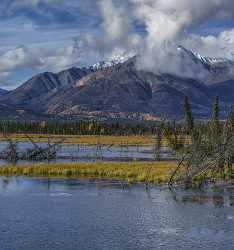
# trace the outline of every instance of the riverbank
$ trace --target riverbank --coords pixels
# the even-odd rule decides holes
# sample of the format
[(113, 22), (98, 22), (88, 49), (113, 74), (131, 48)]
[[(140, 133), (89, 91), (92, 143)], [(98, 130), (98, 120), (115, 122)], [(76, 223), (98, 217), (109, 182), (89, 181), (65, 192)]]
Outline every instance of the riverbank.
[[(122, 146), (126, 145), (129, 146), (133, 145), (146, 146), (150, 146), (155, 144), (155, 138), (152, 134), (152, 136), (116, 136), (110, 135), (112, 136), (100, 135), (101, 136), (93, 135), (61, 135), (39, 134), (27, 134), (29, 135), (23, 134), (12, 134), (8, 136), (14, 141), (21, 142), (29, 141), (29, 140), (28, 135), (33, 141), (38, 142), (48, 142), (48, 137), (51, 142), (56, 142), (62, 140), (63, 140), (63, 143), (73, 144), (86, 145), (95, 145), (100, 144), (105, 145)], [(0, 137), (0, 141), (5, 141), (6, 137), (5, 136), (1, 134)], [(167, 144), (166, 140), (163, 140), (163, 144)]]
[(176, 162), (168, 162), (165, 161), (161, 162), (116, 162), (110, 163), (106, 162), (84, 163), (60, 164), (30, 164), (17, 166), (7, 165), (0, 167), (0, 176), (16, 176), (39, 177), (62, 177), (73, 178), (106, 179), (111, 179), (124, 180), (130, 183), (137, 182), (149, 182), (159, 184), (167, 183), (170, 175), (176, 166)]

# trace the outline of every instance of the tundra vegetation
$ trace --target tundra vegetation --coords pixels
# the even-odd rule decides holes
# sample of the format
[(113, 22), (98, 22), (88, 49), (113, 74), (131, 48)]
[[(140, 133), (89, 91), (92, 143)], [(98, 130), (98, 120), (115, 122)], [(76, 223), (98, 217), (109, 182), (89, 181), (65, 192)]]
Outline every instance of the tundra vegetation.
[(219, 98), (216, 97), (213, 108), (213, 111), (211, 120), (205, 124), (194, 125), (191, 109), (189, 103), (187, 96), (185, 99), (185, 120), (184, 127), (186, 135), (190, 137), (189, 143), (179, 143), (176, 149), (180, 157), (179, 163), (178, 164), (170, 178), (169, 182), (169, 186), (172, 186), (174, 182), (182, 183), (187, 187), (191, 187), (195, 184), (201, 186), (209, 181), (214, 182), (220, 180), (227, 181), (231, 181), (233, 177), (233, 167), (232, 167), (234, 159), (234, 110), (232, 107), (226, 119), (224, 122), (220, 122), (219, 115)]
[[(110, 145), (119, 146), (123, 145), (130, 146), (153, 146), (155, 142), (155, 135), (134, 135), (120, 136), (112, 135), (114, 136), (108, 135), (62, 135), (40, 134), (29, 134), (25, 133), (17, 134), (13, 134), (8, 134), (8, 136), (12, 141), (17, 142), (30, 142), (29, 138), (35, 142), (39, 142), (48, 143), (48, 137), (51, 142), (56, 142), (62, 138), (64, 144), (68, 144), (91, 145), (96, 145), (100, 143), (100, 142), (104, 145)], [(6, 141), (6, 137), (5, 134), (0, 134), (0, 141)], [(167, 142), (163, 137), (162, 143), (166, 146)]]
[[(2, 140), (8, 141), (8, 147), (0, 156), (8, 160), (12, 164), (0, 168), (0, 175), (52, 176), (83, 177), (127, 179), (131, 181), (141, 181), (147, 184), (152, 182), (161, 183), (168, 183), (171, 188), (175, 184), (182, 184), (186, 187), (201, 186), (209, 182), (224, 181), (231, 182), (233, 178), (234, 144), (234, 109), (231, 108), (225, 121), (221, 121), (219, 115), (219, 97), (215, 97), (211, 119), (208, 121), (198, 121), (193, 118), (191, 106), (188, 97), (184, 98), (184, 110), (185, 114), (183, 122), (169, 122), (165, 120), (155, 124), (123, 124), (99, 123), (95, 121), (88, 121), (55, 123), (45, 122), (0, 122), (0, 128), (2, 132)], [(102, 162), (102, 157), (97, 158), (98, 162), (86, 164), (82, 163), (68, 164), (28, 164), (24, 166), (18, 166), (12, 165), (19, 159), (42, 160), (48, 160), (55, 159), (57, 151), (62, 143), (73, 143), (89, 145), (96, 145), (98, 150), (97, 153), (102, 151), (102, 146), (107, 145), (114, 146), (145, 145), (152, 146), (154, 155), (154, 161), (148, 162), (136, 162), (134, 161), (126, 163), (115, 162), (109, 163)], [(178, 164), (173, 161), (161, 161), (160, 156), (160, 149), (166, 145), (171, 148), (176, 154), (178, 160)], [(33, 145), (33, 150), (22, 153), (17, 152), (17, 143), (23, 140), (29, 140)], [(48, 147), (42, 148), (37, 145), (37, 142), (47, 142)]]
[(60, 164), (28, 164), (23, 166), (15, 165), (8, 165), (0, 168), (0, 175), (7, 176), (51, 177), (78, 178), (103, 179), (110, 179), (123, 180), (129, 183), (138, 182), (145, 183), (166, 184), (170, 176), (172, 169), (176, 166), (176, 162), (127, 162), (113, 162), (111, 163), (99, 161), (101, 162), (89, 163), (82, 163)]

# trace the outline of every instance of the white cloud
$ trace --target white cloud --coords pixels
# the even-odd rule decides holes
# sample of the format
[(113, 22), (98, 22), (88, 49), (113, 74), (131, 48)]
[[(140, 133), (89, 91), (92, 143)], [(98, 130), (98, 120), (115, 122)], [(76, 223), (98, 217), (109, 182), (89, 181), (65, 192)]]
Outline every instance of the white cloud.
[(70, 65), (79, 63), (79, 57), (73, 43), (63, 48), (58, 48), (52, 49), (29, 47), (23, 46), (13, 49), (1, 54), (0, 59), (0, 73), (8, 73), (17, 69), (28, 69), (47, 70), (58, 71), (70, 66)]
[(101, 0), (99, 4), (101, 12), (103, 19), (102, 26), (104, 30), (105, 34), (105, 38), (109, 40), (110, 42), (113, 41), (122, 41), (127, 35), (128, 37), (128, 33), (130, 30), (130, 21), (127, 15), (125, 8), (121, 6), (117, 8), (112, 1), (113, 0)]
[(101, 16), (102, 16), (102, 21), (101, 25), (103, 37), (100, 39), (98, 39), (98, 48), (100, 52), (104, 57), (108, 57), (108, 54), (113, 54), (113, 50), (126, 51), (137, 52), (139, 47), (141, 43), (141, 38), (139, 34), (135, 33), (133, 25), (134, 19), (133, 13), (131, 13), (131, 7), (127, 1), (125, 2), (121, 1), (119, 5), (113, 3), (115, 2), (111, 0), (100, 0), (99, 4)]
[[(138, 66), (142, 69), (149, 70), (154, 72), (173, 73), (188, 77), (197, 76), (201, 68), (195, 66), (188, 58), (183, 56), (176, 48), (177, 45), (181, 44), (202, 54), (207, 56), (224, 57), (234, 59), (233, 49), (234, 41), (234, 29), (223, 31), (217, 36), (212, 35), (200, 36), (193, 33), (194, 28), (198, 28), (207, 22), (214, 19), (218, 20), (233, 19), (234, 15), (234, 0), (198, 0), (194, 1), (188, 0), (100, 0), (95, 2), (87, 0), (87, 6), (95, 6), (97, 15), (101, 18), (101, 23), (95, 31), (86, 31), (83, 33), (77, 32), (75, 28), (58, 30), (54, 29), (44, 29), (25, 19), (17, 26), (16, 35), (21, 37), (21, 44), (25, 44), (16, 48), (12, 46), (15, 42), (10, 35), (8, 39), (10, 46), (7, 51), (1, 53), (0, 62), (0, 74), (7, 74), (18, 69), (32, 68), (41, 71), (46, 70), (57, 71), (75, 65), (80, 66), (94, 63), (97, 60), (110, 58), (117, 53), (125, 54), (126, 53), (141, 55)], [(67, 1), (39, 0), (24, 0), (20, 1), (13, 1), (12, 8), (16, 8), (29, 5), (37, 8), (40, 3), (55, 3), (62, 6), (72, 7), (83, 6), (81, 11), (85, 11), (86, 4), (80, 3), (76, 0)], [(136, 22), (141, 24), (145, 29), (144, 35), (136, 32), (135, 26)], [(7, 32), (5, 23), (1, 26), (1, 32)], [(7, 47), (7, 44), (0, 41), (0, 45)], [(73, 44), (72, 37), (78, 37)], [(22, 30), (19, 29), (21, 24)]]
[[(187, 45), (197, 46), (199, 48), (203, 46), (203, 51), (207, 51), (212, 50), (212, 56), (220, 56), (223, 45), (227, 48), (227, 32), (223, 32), (217, 37), (202, 37), (196, 36), (191, 32), (192, 28), (216, 18), (232, 18), (234, 11), (234, 3), (230, 0), (198, 0), (194, 1), (186, 0), (130, 0), (133, 5), (134, 11), (134, 18), (141, 21), (145, 25), (147, 33), (140, 51), (141, 57), (139, 63), (139, 68), (152, 71), (156, 73), (160, 72), (165, 73), (171, 73), (187, 77), (196, 77), (200, 69), (191, 61), (175, 48), (187, 39)], [(219, 53), (215, 50), (215, 46), (220, 46)], [(203, 72), (201, 75), (204, 76)]]
[(183, 41), (184, 46), (185, 46), (205, 56), (212, 57), (226, 58), (232, 60), (234, 60), (234, 29), (230, 29), (222, 32), (217, 36), (207, 35), (209, 36), (202, 36), (192, 35)]
[(10, 50), (1, 55), (0, 60), (0, 72), (5, 72), (14, 70), (18, 68), (25, 67), (33, 67), (37, 66), (37, 67), (43, 63), (41, 59), (40, 52), (40, 50), (36, 49), (31, 50), (23, 46), (17, 48), (13, 50)]

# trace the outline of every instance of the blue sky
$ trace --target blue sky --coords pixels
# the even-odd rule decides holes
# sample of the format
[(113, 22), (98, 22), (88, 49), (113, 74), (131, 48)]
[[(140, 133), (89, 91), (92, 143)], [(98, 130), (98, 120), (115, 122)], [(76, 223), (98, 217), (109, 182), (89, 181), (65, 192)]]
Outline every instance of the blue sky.
[[(82, 1), (59, 1), (61, 0), (41, 1), (1, 0), (0, 11), (0, 54), (4, 54), (12, 50), (23, 47), (30, 48), (37, 48), (51, 50), (61, 49), (72, 45), (77, 38), (83, 33), (90, 32), (95, 32), (101, 21), (95, 10), (96, 8), (92, 1), (86, 1), (85, 5)], [(30, 67), (30, 62), (29, 65), (19, 65), (10, 70), (9, 75), (6, 73), (7, 77), (2, 76), (2, 83), (0, 77), (0, 84), (4, 87), (13, 86), (27, 79), (32, 75), (40, 71), (47, 70), (46, 68), (39, 69), (36, 67)]]
[[(73, 66), (83, 66), (94, 63), (99, 60), (111, 58), (116, 53), (125, 53), (131, 51), (132, 55), (146, 49), (152, 50), (156, 44), (166, 40), (177, 43), (182, 43), (206, 55), (223, 56), (230, 57), (232, 45), (234, 23), (232, 14), (234, 9), (233, 1), (223, 0), (197, 0), (190, 11), (191, 0), (97, 0), (1, 0), (0, 11), (0, 87), (12, 89), (35, 74), (44, 71), (58, 71)], [(196, 14), (196, 7), (201, 13), (203, 7), (208, 9), (202, 13)], [(190, 12), (195, 15), (191, 18), (186, 14)], [(180, 20), (181, 13), (185, 18)], [(204, 2), (209, 2), (209, 6), (204, 4)], [(220, 44), (220, 50), (215, 48)], [(224, 46), (226, 51), (221, 52)]]

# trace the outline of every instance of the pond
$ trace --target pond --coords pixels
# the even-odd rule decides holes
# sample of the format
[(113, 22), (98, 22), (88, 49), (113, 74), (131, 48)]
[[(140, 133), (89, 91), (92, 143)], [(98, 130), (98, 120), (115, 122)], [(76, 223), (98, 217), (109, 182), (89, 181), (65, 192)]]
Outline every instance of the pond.
[(234, 211), (232, 202), (234, 195), (233, 189), (202, 192), (188, 192), (176, 190), (176, 194), (171, 192), (165, 187), (154, 187), (147, 191), (142, 186), (138, 185), (122, 189), (118, 182), (70, 180), (59, 180), (16, 178), (0, 178), (0, 242), (1, 250), (40, 250), (53, 250), (57, 249), (70, 250), (84, 250), (88, 249), (105, 250), (166, 249), (186, 250), (191, 249), (210, 249), (214, 250), (227, 249), (233, 249), (234, 241)]
[[(134, 160), (145, 161), (151, 161), (155, 159), (154, 146), (128, 146), (94, 145), (86, 145), (66, 144), (62, 144), (57, 153), (57, 158), (51, 161), (52, 163), (79, 162), (85, 162), (98, 160), (113, 161), (130, 161)], [(159, 152), (159, 156), (161, 160), (172, 160), (176, 158), (175, 154), (167, 147), (162, 147)], [(32, 149), (33, 147), (32, 143), (28, 142), (20, 142), (17, 146), (18, 152), (23, 152), (28, 149)], [(8, 144), (7, 142), (0, 142), (0, 153), (7, 149)], [(47, 143), (37, 143), (38, 146), (43, 147), (48, 147)], [(8, 163), (4, 160), (0, 160), (0, 164), (5, 164)], [(22, 164), (30, 161), (18, 161), (18, 164)]]

